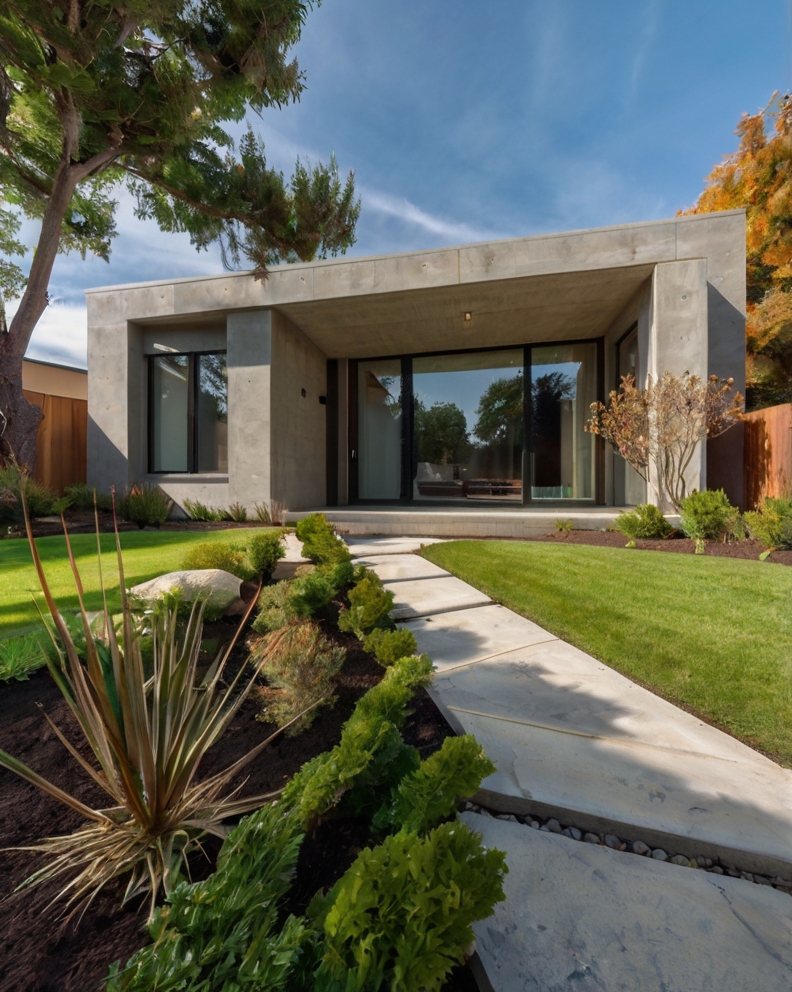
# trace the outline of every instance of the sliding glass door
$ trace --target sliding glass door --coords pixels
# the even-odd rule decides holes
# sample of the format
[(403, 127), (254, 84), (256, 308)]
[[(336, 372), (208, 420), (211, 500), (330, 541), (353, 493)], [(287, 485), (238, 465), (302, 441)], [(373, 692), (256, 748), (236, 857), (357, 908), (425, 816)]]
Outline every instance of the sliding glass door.
[(522, 504), (537, 501), (595, 501), (597, 439), (583, 430), (591, 406), (600, 394), (598, 341), (360, 361), (354, 363), (351, 429), (351, 494), (360, 500), (445, 501), (473, 504), (487, 502)]

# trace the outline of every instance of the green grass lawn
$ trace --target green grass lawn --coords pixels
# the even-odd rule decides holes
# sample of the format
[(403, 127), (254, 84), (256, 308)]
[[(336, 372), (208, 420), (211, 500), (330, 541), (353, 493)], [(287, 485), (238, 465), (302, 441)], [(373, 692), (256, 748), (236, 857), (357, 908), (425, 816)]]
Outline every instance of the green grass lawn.
[(666, 698), (702, 716), (785, 765), (792, 768), (792, 568), (752, 561), (574, 545), (489, 541), (461, 541), (430, 546), (422, 552), (426, 558), (442, 566), (510, 608)]
[[(196, 532), (154, 531), (122, 532), (120, 536), (127, 587), (179, 568), (188, 548), (194, 544), (209, 541), (245, 544), (259, 529), (250, 528)], [(0, 541), (0, 639), (24, 632), (37, 624), (38, 614), (33, 599), (34, 593), (46, 614), (27, 539)], [(48, 581), (56, 601), (62, 610), (76, 609), (78, 604), (63, 537), (45, 537), (36, 541)], [(70, 538), (84, 587), (87, 610), (99, 610), (102, 604), (95, 534), (82, 534)], [(114, 534), (101, 534), (102, 566), (111, 611), (120, 609), (119, 584)]]

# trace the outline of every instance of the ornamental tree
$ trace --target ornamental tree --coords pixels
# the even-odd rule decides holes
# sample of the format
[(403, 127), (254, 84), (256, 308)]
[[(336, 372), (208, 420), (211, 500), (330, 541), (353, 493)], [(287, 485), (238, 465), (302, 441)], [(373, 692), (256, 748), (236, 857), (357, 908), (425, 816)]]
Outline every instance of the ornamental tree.
[(622, 377), (620, 391), (611, 391), (608, 404), (597, 402), (591, 405), (592, 414), (584, 430), (602, 437), (648, 482), (652, 481), (658, 491), (660, 501), (678, 511), (687, 493), (686, 475), (699, 444), (707, 438), (717, 437), (736, 424), (743, 416), (743, 397), (733, 389), (733, 379), (721, 379), (713, 375), (706, 381), (687, 373), (678, 378), (667, 372), (655, 382), (649, 376), (645, 390), (638, 390), (633, 375)]
[(6, 257), (24, 251), (16, 239), (20, 214), (40, 222), (40, 231), (27, 279), (15, 262), (0, 260), (0, 292), (6, 299), (22, 293), (18, 310), (8, 326), (0, 313), (0, 457), (12, 456), (33, 467), (40, 410), (23, 399), (21, 379), (22, 360), (32, 333), (48, 302), (47, 288), (57, 252), (75, 250), (108, 258), (115, 230), (113, 197), (121, 183), (133, 193), (138, 217), (155, 219), (162, 230), (187, 232), (198, 250), (218, 242), (226, 266), (248, 265), (260, 279), (271, 264), (337, 254), (353, 244), (359, 209), (351, 173), (343, 183), (333, 158), (329, 166), (297, 164), (291, 180), (267, 165), (263, 142), (249, 129), (237, 146), (228, 129), (248, 112), (280, 107), (300, 97), (305, 77), (289, 53), (315, 0), (6, 0), (0, 11), (0, 203), (12, 208), (0, 211), (0, 250)]

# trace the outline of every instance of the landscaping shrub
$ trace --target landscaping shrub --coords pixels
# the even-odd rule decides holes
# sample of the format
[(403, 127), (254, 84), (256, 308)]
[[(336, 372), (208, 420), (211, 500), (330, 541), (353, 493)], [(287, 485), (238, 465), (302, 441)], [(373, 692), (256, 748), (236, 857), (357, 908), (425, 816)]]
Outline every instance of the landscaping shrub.
[(228, 836), (220, 852), (216, 871), (207, 880), (192, 884), (181, 882), (172, 892), (168, 904), (157, 910), (148, 928), (154, 942), (138, 951), (122, 969), (113, 966), (106, 992), (170, 992), (179, 989), (192, 990), (250, 992), (285, 990), (309, 933), (302, 920), (289, 915), (277, 931), (279, 902), (291, 886), (302, 837), (297, 818), (278, 805), (268, 805), (243, 819)]
[(714, 491), (709, 490), (695, 491), (681, 501), (680, 514), (680, 528), (686, 536), (699, 542), (719, 540), (724, 541), (730, 540), (740, 532), (741, 521), (739, 509), (731, 505), (723, 489)]
[(256, 535), (249, 540), (247, 547), (247, 555), (250, 566), (254, 573), (262, 577), (263, 581), (268, 583), (279, 560), (285, 556), (285, 551), (282, 541), (282, 535), (280, 531), (272, 531), (272, 532)]
[(101, 512), (108, 512), (112, 510), (112, 498), (109, 494), (90, 488), (84, 483), (76, 483), (64, 488), (64, 496), (68, 498), (70, 507), (79, 510), (94, 510), (94, 496), (96, 499), (96, 508)]
[[(291, 626), (284, 632), (268, 655), (261, 669), (269, 684), (256, 690), (265, 705), (258, 718), (282, 727), (304, 714), (287, 730), (290, 735), (296, 734), (310, 726), (318, 712), (319, 704), (330, 705), (334, 702), (334, 677), (343, 665), (346, 654), (344, 648), (332, 645), (315, 624), (302, 623)], [(263, 643), (253, 649), (252, 656), (256, 660), (259, 647), (266, 645), (267, 637)]]
[(353, 633), (361, 640), (376, 627), (394, 627), (389, 615), (394, 606), (394, 594), (384, 589), (381, 579), (374, 572), (368, 572), (349, 592), (349, 609), (340, 612), (338, 624), (341, 630)]
[(234, 502), (229, 506), (228, 513), (231, 520), (235, 522), (243, 523), (248, 521), (248, 515), (246, 507), (242, 504), (238, 502)]
[(615, 522), (615, 528), (630, 539), (662, 539), (667, 537), (675, 530), (655, 505), (651, 504), (639, 504), (634, 510), (620, 513)]
[(137, 524), (141, 529), (146, 526), (158, 527), (168, 519), (174, 503), (158, 485), (146, 483), (137, 483), (126, 488), (124, 494), (117, 500), (117, 509), (119, 514), (123, 519)]
[(270, 586), (265, 586), (260, 594), (257, 606), (257, 614), (252, 624), (253, 630), (261, 634), (280, 630), (296, 619), (297, 615), (291, 597), (291, 590), (294, 580), (282, 580)]
[(0, 681), (19, 680), (27, 680), (30, 674), (47, 664), (47, 655), (43, 641), (43, 636), (39, 633), (31, 633), (0, 641)]
[(391, 992), (437, 992), (450, 971), (463, 961), (473, 938), (472, 923), (490, 915), (496, 903), (504, 898), (502, 884), (506, 869), (503, 852), (483, 849), (479, 836), (461, 823), (445, 823), (424, 837), (406, 831), (387, 838), (379, 847), (363, 850), (346, 874), (335, 885), (326, 898), (315, 900), (309, 911), (324, 935), (324, 953), (313, 988), (327, 992), (364, 992), (387, 989)]
[(230, 519), (230, 514), (220, 508), (211, 507), (197, 500), (193, 501), (186, 498), (183, 502), (183, 509), (191, 520), (208, 522), (225, 520)]
[(56, 497), (52, 490), (28, 476), (13, 464), (0, 465), (0, 525), (20, 524), (24, 518), (21, 499), (21, 488), (24, 482), (29, 517), (49, 516), (52, 512)]
[(309, 514), (297, 523), (296, 532), (298, 539), (303, 543), (303, 555), (316, 564), (321, 565), (333, 565), (350, 560), (351, 556), (347, 547), (335, 534), (323, 513)]
[(384, 667), (389, 667), (402, 658), (416, 654), (417, 644), (414, 634), (408, 628), (403, 628), (392, 630), (381, 628), (375, 628), (365, 637), (364, 644), (365, 650), (373, 654), (378, 662)]
[(296, 616), (307, 619), (315, 615), (330, 603), (336, 593), (336, 588), (328, 575), (320, 569), (314, 569), (307, 573), (295, 577), (291, 585), (289, 600), (291, 609)]
[(188, 570), (221, 569), (234, 575), (244, 581), (251, 579), (255, 573), (248, 563), (244, 548), (234, 544), (229, 544), (218, 541), (201, 543), (191, 547), (182, 560), (181, 569)]
[(757, 510), (745, 513), (744, 518), (750, 534), (768, 549), (792, 549), (792, 499), (765, 497)]

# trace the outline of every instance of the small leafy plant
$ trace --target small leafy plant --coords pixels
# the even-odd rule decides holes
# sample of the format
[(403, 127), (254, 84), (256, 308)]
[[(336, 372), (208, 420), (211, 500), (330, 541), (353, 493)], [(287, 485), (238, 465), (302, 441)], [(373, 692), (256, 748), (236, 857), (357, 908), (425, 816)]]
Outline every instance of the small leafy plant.
[(681, 501), (680, 528), (686, 536), (698, 542), (715, 541), (729, 541), (744, 533), (738, 508), (731, 505), (723, 489), (714, 491), (709, 490), (695, 491)]
[(632, 511), (626, 511), (618, 515), (615, 522), (615, 528), (631, 540), (640, 539), (665, 539), (675, 530), (655, 505), (651, 504), (640, 504)]
[(69, 506), (78, 510), (94, 510), (94, 499), (99, 512), (108, 512), (112, 510), (112, 498), (109, 493), (104, 493), (88, 487), (85, 483), (77, 483), (64, 487), (64, 496), (68, 498)]
[(243, 523), (248, 521), (248, 515), (246, 507), (239, 502), (234, 502), (229, 506), (228, 511), (231, 520), (235, 522)]
[(783, 498), (765, 497), (756, 511), (750, 511), (743, 514), (750, 535), (761, 543), (766, 549), (792, 549), (792, 498)]
[(131, 485), (126, 488), (123, 495), (117, 500), (117, 511), (122, 518), (136, 524), (141, 529), (147, 526), (160, 527), (169, 517), (174, 501), (157, 485), (144, 482)]
[(555, 522), (556, 531), (563, 536), (567, 536), (573, 529), (573, 521), (569, 519), (564, 519), (558, 518)]
[(376, 627), (365, 637), (364, 646), (365, 650), (373, 654), (378, 662), (384, 667), (389, 667), (402, 658), (415, 655), (417, 651), (417, 643), (413, 632), (406, 628), (392, 630)]
[(282, 541), (282, 535), (280, 530), (256, 535), (249, 540), (247, 547), (247, 555), (250, 566), (255, 574), (261, 576), (264, 582), (269, 582), (279, 560), (285, 556), (285, 551)]
[(253, 630), (260, 634), (265, 634), (283, 629), (298, 617), (291, 597), (291, 590), (295, 580), (282, 580), (274, 584), (263, 588), (260, 594), (257, 605), (257, 613), (252, 625)]
[(36, 632), (0, 641), (0, 681), (19, 680), (28, 680), (30, 674), (46, 665), (47, 660), (45, 647), (42, 641), (42, 633)]
[(351, 560), (350, 552), (343, 541), (336, 536), (324, 514), (318, 513), (308, 515), (297, 523), (296, 531), (297, 537), (303, 544), (303, 554), (311, 561), (318, 565), (326, 565), (331, 566)]
[(251, 658), (255, 661), (262, 651), (266, 656), (261, 671), (269, 685), (257, 688), (257, 694), (264, 704), (259, 720), (275, 723), (279, 727), (289, 725), (289, 734), (293, 735), (306, 729), (313, 721), (320, 705), (331, 705), (334, 701), (334, 679), (344, 662), (347, 652), (341, 647), (332, 645), (315, 624), (304, 622), (289, 626), (279, 638), (275, 648), (270, 650), (267, 636), (253, 646)]
[(215, 522), (230, 519), (230, 515), (224, 509), (209, 506), (197, 500), (184, 499), (183, 503), (183, 507), (188, 516), (191, 520), (205, 522)]
[(255, 518), (259, 521), (267, 525), (282, 526), (284, 522), (287, 509), (284, 503), (277, 500), (257, 502), (253, 504)]
[(349, 592), (349, 608), (341, 612), (338, 623), (341, 630), (354, 633), (361, 641), (376, 627), (394, 627), (389, 615), (394, 605), (394, 594), (383, 587), (382, 580), (373, 572), (368, 572)]
[(25, 499), (28, 514), (32, 517), (47, 516), (52, 513), (56, 497), (52, 490), (26, 475), (15, 463), (10, 461), (0, 465), (0, 525), (19, 524), (25, 519), (20, 489), (25, 485)]
[(190, 548), (182, 560), (181, 569), (188, 570), (221, 569), (245, 581), (254, 578), (255, 572), (248, 562), (246, 552), (243, 546), (216, 541), (198, 543)]

